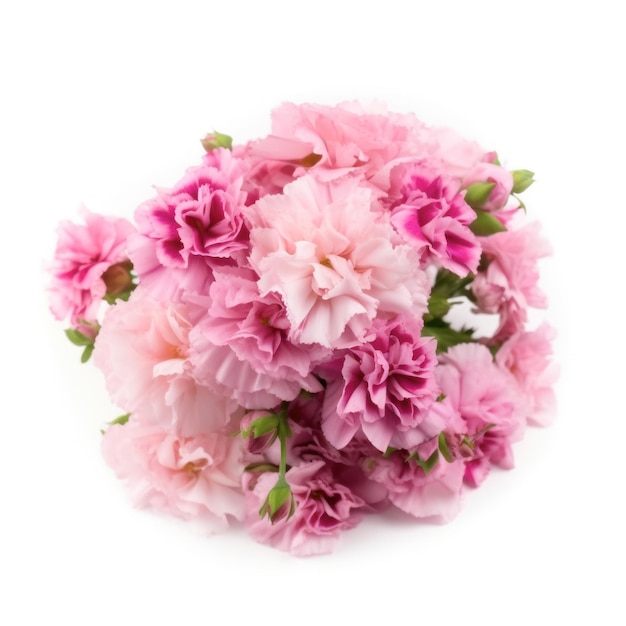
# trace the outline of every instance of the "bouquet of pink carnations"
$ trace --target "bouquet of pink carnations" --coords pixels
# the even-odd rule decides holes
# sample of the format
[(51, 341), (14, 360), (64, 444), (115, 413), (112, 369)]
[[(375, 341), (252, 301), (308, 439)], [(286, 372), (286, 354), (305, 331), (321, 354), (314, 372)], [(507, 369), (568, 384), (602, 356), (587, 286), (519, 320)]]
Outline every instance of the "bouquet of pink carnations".
[(530, 170), (506, 170), (495, 154), (447, 129), (429, 127), (414, 117), (348, 103), (336, 107), (286, 104), (273, 111), (271, 135), (239, 146), (221, 132), (203, 138), (204, 155), (171, 189), (157, 188), (155, 197), (136, 208), (135, 222), (83, 212), (84, 224), (62, 223), (52, 268), (51, 310), (59, 320), (69, 320), (68, 338), (103, 372), (112, 401), (125, 413), (108, 424), (102, 440), (103, 456), (130, 489), (137, 504), (198, 521), (210, 532), (223, 530), (238, 519), (258, 541), (301, 556), (331, 552), (343, 530), (356, 526), (365, 514), (395, 507), (414, 517), (446, 521), (457, 515), (465, 488), (480, 486), (492, 466), (513, 467), (512, 444), (522, 437), (527, 424), (545, 424), (552, 412), (555, 369), (551, 360), (553, 331), (547, 324), (528, 330), (528, 308), (547, 305), (538, 285), (537, 261), (551, 252), (536, 223), (527, 221), (520, 195), (534, 180)]

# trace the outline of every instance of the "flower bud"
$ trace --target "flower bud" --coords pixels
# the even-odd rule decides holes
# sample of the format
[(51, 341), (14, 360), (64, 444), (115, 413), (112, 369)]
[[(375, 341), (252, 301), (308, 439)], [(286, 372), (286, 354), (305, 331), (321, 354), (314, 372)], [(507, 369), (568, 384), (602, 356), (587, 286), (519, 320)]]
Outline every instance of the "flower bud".
[(263, 411), (252, 411), (243, 416), (240, 426), (242, 436), (246, 438), (246, 446), (248, 451), (253, 454), (261, 454), (269, 448), (274, 442), (278, 435), (279, 417), (274, 413)]
[(285, 480), (279, 478), (278, 482), (270, 491), (266, 499), (259, 512), (261, 518), (267, 516), (272, 524), (282, 521), (288, 521), (295, 512), (296, 504), (293, 494), (289, 485)]
[(202, 145), (206, 152), (210, 152), (215, 149), (222, 148), (232, 149), (232, 138), (228, 135), (214, 131), (216, 132), (207, 134), (201, 141)]

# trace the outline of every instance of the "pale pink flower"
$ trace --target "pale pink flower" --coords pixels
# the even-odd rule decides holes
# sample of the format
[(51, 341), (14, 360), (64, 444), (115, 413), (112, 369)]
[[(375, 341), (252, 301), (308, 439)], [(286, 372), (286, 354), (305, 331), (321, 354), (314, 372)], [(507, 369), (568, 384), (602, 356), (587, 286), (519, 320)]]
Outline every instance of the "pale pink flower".
[(375, 448), (383, 452), (389, 447), (412, 447), (440, 431), (432, 432), (428, 418), (430, 410), (439, 392), (434, 376), (436, 341), (420, 336), (422, 321), (407, 314), (388, 321), (375, 320), (364, 343), (348, 350), (340, 358), (340, 375), (329, 381), (326, 389), (322, 414), (322, 428), (329, 442), (337, 448), (345, 447), (361, 431)]
[(466, 202), (460, 189), (460, 182), (422, 163), (412, 163), (396, 166), (391, 173), (391, 223), (404, 240), (417, 250), (422, 267), (433, 261), (460, 276), (464, 276), (471, 272), (476, 272), (481, 252), (480, 244), (468, 226), (476, 219), (476, 214)]
[(132, 499), (137, 507), (145, 507), (171, 514), (186, 520), (196, 520), (211, 533), (226, 530), (231, 520), (243, 520), (246, 503), (240, 486), (244, 467), (242, 442), (239, 438), (215, 433), (206, 433), (191, 437), (181, 437), (159, 426), (132, 416), (125, 425), (116, 424), (108, 428), (102, 440), (102, 450), (105, 460), (130, 489)]
[(64, 221), (59, 225), (57, 246), (54, 255), (54, 259), (49, 268), (52, 278), (50, 289), (50, 307), (53, 314), (59, 320), (69, 320), (73, 327), (81, 326), (81, 320), (97, 322), (99, 309), (106, 294), (115, 295), (130, 287), (131, 278), (127, 250), (127, 239), (134, 232), (134, 228), (130, 222), (124, 219), (99, 215), (82, 208), (81, 214), (84, 220), (85, 225)]
[(475, 459), (467, 461), (466, 482), (477, 484), (485, 477), (491, 463), (507, 469), (513, 467), (513, 455), (511, 444), (520, 439), (523, 433), (527, 408), (526, 401), (511, 373), (497, 365), (487, 347), (476, 343), (463, 343), (452, 347), (439, 357), (440, 364), (436, 369), (437, 380), (447, 399), (465, 422), (468, 436), (479, 435), (475, 443)]
[[(359, 102), (345, 102), (333, 107), (321, 105), (285, 103), (272, 112), (272, 134), (265, 139), (252, 143), (247, 150), (253, 159), (291, 166), (289, 173), (282, 168), (282, 174), (298, 177), (307, 170), (293, 166), (308, 159), (312, 165), (308, 171), (323, 181), (358, 170), (373, 187), (386, 191), (389, 184), (389, 170), (396, 164), (408, 159), (429, 158), (450, 175), (463, 177), (479, 162), (484, 152), (476, 143), (467, 141), (450, 129), (428, 127), (411, 114), (391, 113), (381, 106), (363, 107)], [(319, 163), (309, 157), (317, 155)], [(274, 165), (274, 172), (281, 171)]]
[(165, 304), (152, 299), (140, 285), (128, 302), (119, 302), (107, 311), (94, 349), (94, 363), (104, 373), (107, 389), (113, 402), (129, 413), (137, 413), (168, 428), (172, 423), (179, 433), (184, 435), (216, 431), (225, 427), (238, 408), (236, 403), (218, 389), (197, 384), (191, 374), (191, 366), (188, 360), (190, 321), (188, 308), (181, 304)]
[(500, 313), (500, 324), (494, 340), (501, 340), (523, 330), (526, 321), (528, 307), (546, 308), (547, 298), (538, 286), (539, 273), (537, 266), (538, 260), (551, 254), (550, 244), (539, 235), (540, 226), (536, 221), (518, 229), (497, 233), (480, 239), (485, 257), (488, 262), (486, 270), (479, 271), (472, 284), (472, 289), (481, 313)]
[[(364, 464), (366, 475), (386, 488), (388, 499), (399, 509), (417, 518), (422, 518), (440, 522), (448, 522), (456, 516), (461, 507), (463, 479), (465, 469), (463, 461), (457, 460), (449, 463), (441, 458), (432, 470), (427, 473), (412, 460), (407, 460), (408, 455), (407, 451), (399, 450), (386, 457), (369, 458)], [(438, 440), (434, 439), (430, 448), (423, 455), (425, 460), (435, 449)]]
[(501, 366), (508, 369), (515, 377), (529, 402), (529, 408), (528, 419), (530, 423), (544, 426), (549, 424), (554, 416), (556, 401), (553, 386), (558, 377), (558, 368), (552, 361), (552, 343), (556, 334), (553, 328), (545, 323), (534, 331), (517, 333), (512, 336), (501, 346), (496, 355), (496, 362)]
[(281, 401), (294, 399), (302, 389), (312, 392), (321, 391), (321, 385), (311, 372), (316, 361), (326, 356), (328, 350), (293, 344), (288, 338), (289, 325), (284, 306), (279, 296), (271, 292), (261, 297), (255, 277), (251, 270), (234, 269), (215, 272), (215, 282), (210, 286), (209, 298), (196, 300), (200, 303), (206, 302), (207, 313), (199, 319), (191, 333), (191, 360), (197, 380), (224, 386), (239, 403), (248, 408), (270, 408)]
[(266, 518), (260, 518), (259, 511), (270, 490), (276, 483), (277, 475), (273, 472), (267, 472), (257, 477), (249, 473), (244, 474), (243, 484), (246, 501), (246, 525), (250, 534), (255, 540), (300, 557), (329, 553), (334, 549), (339, 539), (341, 531), (355, 527), (362, 519), (358, 511), (365, 503), (347, 487), (335, 480), (332, 473), (322, 460), (301, 464), (288, 470), (286, 475), (296, 506), (294, 515), (288, 520), (283, 519), (273, 524)]
[(228, 149), (216, 149), (205, 155), (202, 165), (189, 169), (184, 177), (171, 189), (159, 189), (157, 197), (143, 204), (137, 210), (135, 216), (138, 227), (138, 235), (130, 240), (131, 257), (142, 284), (156, 297), (163, 300), (180, 299), (182, 292), (204, 292), (212, 279), (212, 268), (236, 263), (247, 251), (248, 235), (242, 212), (246, 197), (242, 189), (245, 167), (239, 159), (234, 158)]
[(390, 240), (390, 225), (380, 221), (371, 209), (372, 193), (353, 179), (344, 179), (329, 183), (321, 183), (306, 175), (285, 187), (284, 194), (263, 197), (246, 213), (251, 225), (251, 262), (259, 277), (259, 289), (263, 296), (273, 292), (279, 294), (284, 302), (290, 325), (289, 340), (305, 344), (319, 343), (323, 346), (335, 348), (359, 343), (377, 314), (393, 314), (416, 307), (425, 310), (427, 293), (421, 294), (419, 303), (406, 285), (423, 274), (411, 263), (405, 246), (393, 246)]

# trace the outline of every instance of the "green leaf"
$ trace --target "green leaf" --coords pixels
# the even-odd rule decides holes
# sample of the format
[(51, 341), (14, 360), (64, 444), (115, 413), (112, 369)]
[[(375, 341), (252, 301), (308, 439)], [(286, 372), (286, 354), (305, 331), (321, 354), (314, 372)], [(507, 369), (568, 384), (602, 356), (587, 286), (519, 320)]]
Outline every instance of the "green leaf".
[(446, 298), (435, 296), (431, 296), (428, 302), (428, 313), (434, 318), (438, 318), (443, 317), (447, 314), (449, 310), (451, 305)]
[(485, 204), (492, 190), (495, 186), (495, 183), (491, 182), (478, 182), (470, 185), (466, 190), (465, 197), (464, 196), (465, 202), (475, 209), (479, 208)]
[(93, 344), (93, 339), (85, 335), (76, 329), (71, 328), (64, 331), (67, 337), (74, 345), (81, 346), (87, 346)]
[(433, 322), (428, 322), (424, 327), (422, 331), (422, 336), (427, 336), (434, 337), (437, 341), (437, 353), (445, 352), (451, 347), (458, 344), (473, 342), (473, 329), (463, 328), (458, 331), (451, 328), (448, 324), (444, 322), (436, 324)]
[(87, 345), (84, 349), (81, 356), (81, 363), (86, 363), (90, 358), (93, 352), (94, 348), (94, 344), (92, 343), (88, 345)]
[(519, 170), (515, 170), (510, 173), (513, 175), (513, 183), (512, 193), (518, 194), (523, 192), (525, 190), (534, 182), (534, 172), (524, 169)]
[(428, 474), (437, 465), (439, 458), (439, 450), (437, 449), (425, 460), (423, 460), (416, 454), (412, 457), (415, 462), (424, 472), (424, 474)]
[(109, 425), (120, 424), (118, 425), (123, 425), (127, 423), (130, 417), (130, 413), (129, 413), (122, 415), (109, 422)]
[(438, 442), (439, 448), (444, 458), (448, 462), (454, 462), (454, 457), (451, 452), (448, 445), (444, 432), (439, 433)]
[(470, 225), (470, 228), (475, 235), (482, 236), (488, 236), (500, 232), (506, 231), (506, 229), (502, 223), (492, 214), (479, 209), (475, 209), (477, 217)]

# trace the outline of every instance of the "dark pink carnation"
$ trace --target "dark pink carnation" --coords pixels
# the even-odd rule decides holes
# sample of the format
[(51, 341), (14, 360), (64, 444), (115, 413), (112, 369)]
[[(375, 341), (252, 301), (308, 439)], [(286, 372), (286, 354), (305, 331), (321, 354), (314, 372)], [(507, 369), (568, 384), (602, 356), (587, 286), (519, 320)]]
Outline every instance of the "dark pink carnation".
[(267, 472), (258, 477), (248, 473), (244, 474), (244, 491), (246, 498), (246, 525), (251, 536), (258, 541), (298, 556), (308, 556), (328, 553), (332, 551), (339, 539), (341, 531), (355, 527), (361, 520), (361, 515), (356, 511), (364, 505), (363, 501), (346, 486), (336, 481), (332, 473), (322, 460), (304, 463), (288, 470), (286, 479), (291, 489), (296, 506), (294, 515), (288, 520), (281, 520), (273, 524), (266, 518), (260, 518), (259, 511), (269, 492), (276, 482), (277, 475), (272, 472)]
[[(72, 326), (77, 327), (81, 325), (81, 319), (92, 323), (98, 319), (98, 312), (104, 296), (108, 293), (115, 295), (129, 285), (130, 278), (127, 249), (127, 239), (134, 231), (132, 224), (124, 219), (99, 215), (83, 209), (82, 215), (86, 224), (80, 225), (67, 221), (62, 222), (59, 227), (57, 245), (50, 269), (52, 280), (50, 291), (50, 307), (53, 314), (59, 320), (69, 319)], [(120, 274), (123, 279), (120, 284)]]
[(131, 242), (131, 256), (141, 281), (154, 296), (163, 299), (178, 298), (182, 291), (202, 291), (212, 280), (212, 268), (227, 264), (232, 264), (244, 254), (248, 246), (248, 234), (241, 211), (247, 195), (242, 191), (244, 164), (225, 149), (217, 149), (205, 155), (202, 165), (189, 169), (183, 179), (171, 189), (158, 190), (158, 196), (138, 208), (135, 216), (138, 226), (138, 234)]
[(390, 195), (393, 200), (391, 207), (391, 222), (402, 238), (416, 249), (424, 266), (433, 261), (461, 276), (477, 270), (481, 249), (477, 239), (468, 227), (477, 215), (464, 200), (459, 181), (427, 166), (419, 163), (396, 166), (391, 173), (391, 186)]
[(344, 448), (359, 431), (380, 451), (385, 451), (388, 446), (409, 447), (423, 441), (425, 437), (422, 427), (432, 436), (426, 419), (439, 391), (433, 374), (436, 363), (434, 339), (420, 337), (421, 321), (411, 316), (400, 316), (388, 321), (375, 319), (366, 342), (344, 352), (340, 366), (341, 375), (328, 381), (322, 414), (322, 428), (329, 441), (337, 448)]

